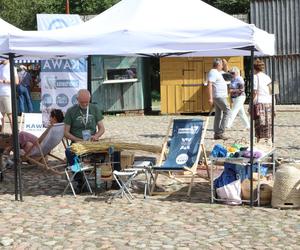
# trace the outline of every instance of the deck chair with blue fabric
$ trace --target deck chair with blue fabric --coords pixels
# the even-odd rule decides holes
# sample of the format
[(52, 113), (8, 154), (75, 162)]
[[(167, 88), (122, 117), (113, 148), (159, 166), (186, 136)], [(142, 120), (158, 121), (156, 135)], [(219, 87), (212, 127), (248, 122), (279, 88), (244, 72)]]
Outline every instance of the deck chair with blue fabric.
[[(159, 173), (169, 177), (178, 180), (173, 174), (180, 172), (184, 172), (188, 174), (184, 176), (191, 178), (189, 186), (187, 195), (190, 196), (195, 177), (197, 174), (197, 168), (199, 163), (200, 157), (202, 150), (206, 159), (204, 143), (202, 138), (204, 138), (208, 122), (207, 120), (204, 125), (204, 121), (200, 119), (175, 119), (170, 121), (167, 134), (165, 138), (160, 158), (158, 165), (152, 168), (154, 176), (154, 180), (151, 189), (151, 193), (153, 195)], [(172, 122), (173, 124), (172, 133), (170, 139), (169, 138)]]

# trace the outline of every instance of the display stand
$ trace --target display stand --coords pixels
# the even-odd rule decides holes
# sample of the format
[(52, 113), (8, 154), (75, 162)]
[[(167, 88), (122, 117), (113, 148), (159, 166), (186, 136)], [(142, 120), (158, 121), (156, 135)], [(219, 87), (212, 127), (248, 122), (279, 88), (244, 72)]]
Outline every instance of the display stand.
[[(211, 162), (210, 166), (211, 182), (211, 203), (213, 203), (216, 201), (220, 201), (224, 202), (229, 200), (222, 199), (215, 196), (214, 183), (214, 166), (219, 165), (223, 165), (226, 163), (237, 164), (246, 167), (250, 167), (250, 159), (245, 157), (233, 158), (226, 157), (222, 158), (210, 157)], [(262, 163), (263, 164), (268, 165), (272, 165), (273, 176), (275, 176), (275, 163), (274, 158), (273, 156), (275, 152), (275, 148), (271, 148), (262, 156), (260, 158), (254, 159), (253, 163), (258, 165), (258, 173), (260, 173)], [(257, 202), (257, 205), (260, 206), (260, 178), (259, 176), (257, 183), (257, 198), (254, 200), (242, 200), (242, 202), (246, 203), (250, 203)], [(271, 162), (266, 162), (266, 160), (271, 157), (273, 158)]]

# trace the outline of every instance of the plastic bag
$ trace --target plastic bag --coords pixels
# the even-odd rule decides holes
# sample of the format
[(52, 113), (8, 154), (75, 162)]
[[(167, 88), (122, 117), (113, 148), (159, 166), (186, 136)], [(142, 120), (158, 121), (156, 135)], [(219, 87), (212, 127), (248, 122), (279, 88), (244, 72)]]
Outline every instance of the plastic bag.
[(75, 173), (77, 173), (81, 171), (81, 164), (79, 160), (78, 156), (75, 156), (73, 159), (74, 163), (75, 164), (71, 165), (71, 171)]

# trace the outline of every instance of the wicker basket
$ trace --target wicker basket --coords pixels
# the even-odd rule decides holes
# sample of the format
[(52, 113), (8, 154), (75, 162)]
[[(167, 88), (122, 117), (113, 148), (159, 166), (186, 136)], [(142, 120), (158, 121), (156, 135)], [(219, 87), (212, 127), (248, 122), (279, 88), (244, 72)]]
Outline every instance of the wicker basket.
[[(271, 181), (261, 180), (260, 183), (260, 204), (263, 205), (268, 205), (271, 203), (272, 191), (273, 182)], [(242, 199), (245, 200), (250, 200), (250, 181), (249, 179), (245, 179), (242, 183), (241, 187), (242, 195)], [(258, 181), (256, 180), (253, 181), (254, 199), (258, 198), (257, 197), (257, 187)]]
[(132, 152), (126, 151), (122, 151), (121, 154), (121, 168), (124, 169), (129, 167), (132, 166), (134, 159), (134, 153)]
[(296, 165), (288, 164), (284, 165), (276, 172), (272, 198), (272, 207), (279, 208), (300, 208), (300, 168), (295, 166)]
[(111, 179), (112, 177), (112, 165), (109, 163), (104, 163), (102, 164), (101, 165), (101, 179), (103, 180), (107, 179)]

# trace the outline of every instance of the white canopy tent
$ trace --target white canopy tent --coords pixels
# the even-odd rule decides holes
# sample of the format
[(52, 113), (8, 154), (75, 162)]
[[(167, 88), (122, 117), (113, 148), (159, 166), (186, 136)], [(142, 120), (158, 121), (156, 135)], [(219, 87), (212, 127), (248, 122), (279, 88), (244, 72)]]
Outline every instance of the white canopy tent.
[[(109, 55), (172, 56), (249, 56), (253, 59), (253, 55), (275, 55), (275, 36), (257, 28), (252, 24), (247, 24), (199, 0), (122, 0), (111, 8), (85, 23), (59, 30), (47, 31), (28, 31), (12, 30), (7, 34), (0, 33), (0, 53), (8, 53), (11, 63), (16, 55), (30, 56), (42, 58), (67, 57), (76, 57), (88, 55)], [(15, 161), (17, 166), (19, 161), (18, 148), (17, 123), (14, 122), (14, 133)], [(253, 127), (251, 127), (250, 137), (251, 153), (251, 165), (253, 165)], [(14, 80), (12, 76), (12, 98), (15, 102), (15, 91)], [(253, 79), (251, 80), (251, 88), (253, 94)], [(251, 180), (251, 190), (253, 190), (253, 184)], [(19, 172), (19, 183), (21, 181)], [(14, 121), (18, 118), (14, 117)]]
[(16, 27), (12, 25), (0, 18), (0, 56), (2, 52), (3, 53), (7, 53), (9, 48), (9, 35), (14, 32), (17, 32), (22, 31)]
[(257, 28), (252, 24), (248, 24), (237, 19), (199, 0), (123, 0), (99, 15), (83, 24), (59, 30), (39, 32), (35, 31), (13, 33), (10, 37), (9, 46), (10, 51), (26, 55), (47, 57), (58, 56), (103, 55), (128, 55), (179, 54), (191, 52), (193, 56), (251, 55), (249, 51), (242, 49), (246, 47), (254, 47), (257, 55), (274, 55), (274, 43), (275, 39), (273, 35)]

